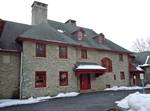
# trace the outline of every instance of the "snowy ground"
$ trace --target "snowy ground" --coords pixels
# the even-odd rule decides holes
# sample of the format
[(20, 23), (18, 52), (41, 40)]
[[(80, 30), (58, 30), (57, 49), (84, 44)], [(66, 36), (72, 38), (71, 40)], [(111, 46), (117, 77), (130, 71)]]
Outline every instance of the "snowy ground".
[[(123, 86), (112, 86), (114, 87), (103, 89), (107, 91), (110, 90), (116, 91), (119, 90), (129, 90), (142, 89), (142, 87), (136, 86), (129, 87)], [(148, 84), (143, 88), (150, 88), (150, 84)]]
[(51, 96), (41, 97), (34, 98), (32, 97), (28, 99), (1, 99), (0, 102), (0, 107), (4, 107), (16, 105), (23, 104), (28, 104), (35, 103), (48, 100), (49, 99), (57, 98), (64, 97), (71, 97), (79, 95), (79, 93), (75, 92), (70, 92), (68, 93), (60, 93), (56, 96), (52, 97)]
[(123, 99), (119, 101), (116, 101), (118, 107), (120, 107), (127, 110), (128, 111), (150, 111), (150, 94), (142, 94), (138, 92), (131, 94), (126, 97)]

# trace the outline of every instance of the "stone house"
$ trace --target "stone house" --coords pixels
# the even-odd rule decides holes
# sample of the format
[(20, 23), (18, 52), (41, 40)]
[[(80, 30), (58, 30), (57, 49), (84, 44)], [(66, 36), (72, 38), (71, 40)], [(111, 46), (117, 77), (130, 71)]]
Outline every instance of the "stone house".
[(27, 25), (8, 21), (4, 20), (0, 20), (0, 86), (0, 98), (27, 98), (33, 96), (38, 96), (55, 95), (60, 92), (67, 92), (74, 91), (85, 92), (98, 91), (102, 90), (107, 87), (110, 87), (115, 85), (119, 86), (123, 85), (127, 86), (130, 85), (130, 58), (132, 58), (131, 52), (127, 50), (107, 39), (103, 33), (98, 34), (91, 29), (77, 26), (76, 21), (69, 19), (67, 22), (63, 23), (47, 19), (47, 4), (35, 1), (32, 6), (32, 25)]

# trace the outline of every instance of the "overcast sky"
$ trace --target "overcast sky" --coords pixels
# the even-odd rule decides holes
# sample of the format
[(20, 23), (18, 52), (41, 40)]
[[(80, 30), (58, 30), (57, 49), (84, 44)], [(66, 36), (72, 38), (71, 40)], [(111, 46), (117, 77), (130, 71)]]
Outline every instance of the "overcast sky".
[[(77, 25), (85, 27), (94, 29), (97, 33), (104, 33), (105, 37), (109, 39), (127, 49), (132, 50), (133, 42), (137, 38), (142, 38), (146, 39), (150, 38), (150, 0), (36, 0), (47, 4), (48, 4), (48, 19), (63, 22), (67, 21), (68, 19), (72, 19), (77, 21)], [(22, 23), (29, 24), (31, 24), (31, 6), (34, 0), (1, 0), (0, 3), (0, 18), (6, 20)]]

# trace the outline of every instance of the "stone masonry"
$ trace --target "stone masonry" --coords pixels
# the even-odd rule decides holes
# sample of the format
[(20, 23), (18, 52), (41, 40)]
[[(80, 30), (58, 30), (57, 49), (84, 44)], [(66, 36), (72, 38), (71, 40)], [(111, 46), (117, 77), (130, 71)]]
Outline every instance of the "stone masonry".
[(0, 92), (1, 92), (0, 94), (0, 98), (19, 98), (19, 83), (20, 67), (20, 54), (18, 53), (2, 52), (0, 52)]
[[(128, 62), (128, 57), (125, 53), (123, 56), (123, 62), (119, 61), (119, 57), (117, 53), (111, 52), (102, 51), (88, 50), (87, 59), (81, 59), (80, 54), (80, 49), (74, 47), (68, 46), (68, 59), (60, 59), (59, 56), (59, 45), (49, 44), (46, 45), (46, 56), (45, 58), (41, 57), (36, 57), (35, 54), (35, 44), (34, 42), (24, 41), (23, 44), (23, 68), (22, 79), (21, 96), (22, 98), (26, 98), (32, 96), (38, 96), (55, 95), (60, 92), (80, 91), (80, 89), (79, 78), (75, 76), (75, 72), (73, 71), (74, 65), (78, 62), (94, 62), (100, 64), (101, 64), (101, 58), (102, 60), (105, 56), (106, 57), (110, 58), (112, 61), (113, 72), (111, 73), (106, 73), (103, 75), (95, 79), (91, 79), (91, 90), (94, 91), (98, 91), (102, 90), (107, 87), (105, 85), (110, 84), (111, 86), (118, 85), (129, 85), (129, 81)], [(35, 88), (35, 71), (46, 71), (47, 73), (47, 87), (43, 88)], [(59, 86), (59, 71), (68, 71), (68, 86)], [(126, 72), (125, 73), (125, 80), (121, 80), (120, 77), (120, 71)], [(115, 73), (116, 77), (115, 81), (113, 77)]]

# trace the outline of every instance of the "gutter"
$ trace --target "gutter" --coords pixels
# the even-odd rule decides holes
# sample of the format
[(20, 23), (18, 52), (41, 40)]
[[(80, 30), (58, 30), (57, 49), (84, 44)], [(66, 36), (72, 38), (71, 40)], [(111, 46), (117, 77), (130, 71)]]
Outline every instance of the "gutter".
[(19, 93), (20, 97), (18, 98), (22, 98), (22, 51), (21, 53), (20, 57), (21, 55), (20, 60), (20, 95)]

